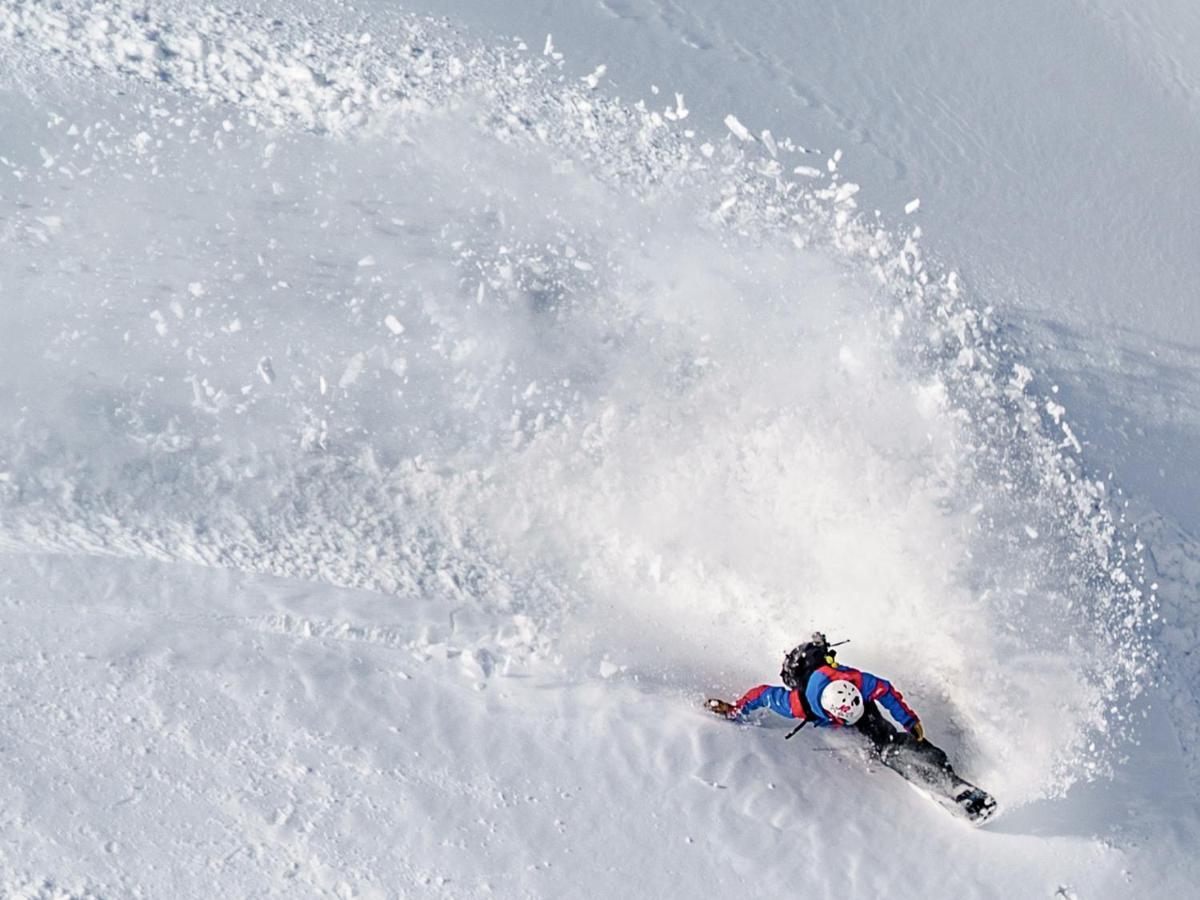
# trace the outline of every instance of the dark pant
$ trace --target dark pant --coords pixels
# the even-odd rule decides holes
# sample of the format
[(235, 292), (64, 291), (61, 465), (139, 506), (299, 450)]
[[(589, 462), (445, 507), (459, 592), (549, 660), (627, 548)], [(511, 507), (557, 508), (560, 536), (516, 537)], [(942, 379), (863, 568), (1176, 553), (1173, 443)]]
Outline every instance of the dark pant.
[(919, 741), (913, 736), (905, 732), (899, 732), (885, 719), (872, 702), (868, 703), (863, 715), (855, 727), (871, 741), (882, 762), (908, 779), (944, 789), (958, 779), (945, 753), (927, 740)]

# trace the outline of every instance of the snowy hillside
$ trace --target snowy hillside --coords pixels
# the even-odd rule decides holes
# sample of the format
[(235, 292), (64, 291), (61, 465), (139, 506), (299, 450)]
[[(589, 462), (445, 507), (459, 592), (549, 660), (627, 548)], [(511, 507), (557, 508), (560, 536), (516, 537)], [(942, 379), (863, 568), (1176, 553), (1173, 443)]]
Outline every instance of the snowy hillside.
[[(1135, 109), (1160, 123), (1140, 137), (1177, 162), (1195, 139), (1197, 82), (1165, 26), (1194, 27), (1188, 11), (1154, 4), (1131, 25), (1108, 3), (1028, 13), (1021, 26), (1110, 48), (1086, 63), (1130, 93), (1074, 86), (1097, 105), (1069, 125), (1021, 120), (1016, 104), (1043, 96), (1024, 78), (1019, 30), (971, 38), (991, 54), (922, 55), (909, 27), (935, 48), (962, 37), (963, 12), (883, 25), (843, 8), (807, 25), (838, 37), (785, 67), (795, 13), (769, 3), (754, 24), (717, 4), (604, 3), (545, 11), (543, 5), (114, 3), (0, 3), (0, 824), (0, 892), (13, 896), (781, 896), (802, 884), (839, 895), (1114, 897), (1186, 892), (1197, 876), (1200, 670), (1194, 592), (1200, 576), (1187, 448), (1200, 420), (1192, 362), (1199, 346), (1188, 238), (1196, 172), (1178, 169), (1173, 200), (1157, 199), (1169, 164), (1113, 188), (1129, 229), (1118, 260), (1093, 237), (1113, 224), (1087, 180), (1139, 149), (1135, 141), (1079, 159), (1046, 148)], [(952, 819), (840, 734), (806, 733), (784, 744), (782, 719), (738, 728), (699, 711), (703, 695), (732, 696), (775, 675), (782, 652), (816, 627), (850, 641), (842, 659), (893, 679), (964, 773), (999, 796), (1003, 814), (977, 831)], [(1017, 117), (1032, 171), (995, 164), (1010, 149), (972, 124), (989, 105)], [(960, 125), (957, 156), (926, 134), (938, 108)], [(1075, 197), (1064, 232), (1053, 190)]]

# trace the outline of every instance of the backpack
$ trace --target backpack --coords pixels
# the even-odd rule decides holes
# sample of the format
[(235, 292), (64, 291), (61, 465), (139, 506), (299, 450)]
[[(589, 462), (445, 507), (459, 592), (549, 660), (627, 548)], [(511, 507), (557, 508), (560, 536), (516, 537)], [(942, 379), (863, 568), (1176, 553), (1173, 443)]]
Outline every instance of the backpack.
[(785, 685), (791, 690), (800, 690), (802, 697), (809, 677), (814, 671), (823, 666), (830, 665), (836, 666), (836, 650), (829, 644), (825, 635), (815, 631), (810, 641), (795, 647), (785, 657), (780, 674)]

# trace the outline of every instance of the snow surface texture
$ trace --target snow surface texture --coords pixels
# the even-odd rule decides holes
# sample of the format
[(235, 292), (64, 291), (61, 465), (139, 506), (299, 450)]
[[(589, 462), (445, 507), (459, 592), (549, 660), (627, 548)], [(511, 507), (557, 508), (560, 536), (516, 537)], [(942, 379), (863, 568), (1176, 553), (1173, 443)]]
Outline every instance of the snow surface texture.
[[(835, 152), (817, 153), (729, 114), (700, 126), (679, 94), (628, 104), (605, 93), (603, 65), (573, 74), (553, 42), (479, 42), (388, 8), (338, 12), (113, 3), (0, 4), (0, 163), (4, 385), (0, 405), (0, 556), (5, 644), (1, 885), (15, 895), (675, 895), (781, 894), (814, 871), (848, 871), (836, 892), (875, 897), (901, 881), (922, 894), (1116, 895), (1188, 884), (1196, 825), (1195, 617), (1188, 613), (1200, 552), (1181, 525), (1139, 511), (1153, 538), (1148, 558), (1115, 479), (1091, 470), (1067, 413), (1015, 331), (949, 267), (927, 261), (913, 220), (864, 212)], [(853, 641), (843, 658), (894, 679), (965, 773), (999, 795), (1008, 813), (985, 831), (970, 833), (832, 735), (788, 742), (700, 717), (692, 702), (704, 692), (735, 693), (772, 675), (782, 651), (816, 626)], [(1146, 688), (1166, 656), (1173, 680)], [(913, 859), (961, 859), (952, 873)], [(763, 852), (796, 864), (759, 867)]]

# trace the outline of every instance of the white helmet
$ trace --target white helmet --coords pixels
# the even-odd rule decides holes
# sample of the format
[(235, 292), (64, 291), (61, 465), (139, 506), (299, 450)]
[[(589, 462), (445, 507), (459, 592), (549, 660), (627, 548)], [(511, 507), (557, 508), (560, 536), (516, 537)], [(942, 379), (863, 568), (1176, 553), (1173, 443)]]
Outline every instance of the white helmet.
[(860, 691), (853, 683), (843, 680), (833, 680), (823, 690), (820, 697), (820, 705), (830, 716), (846, 725), (854, 725), (861, 717), (864, 711), (863, 699)]

